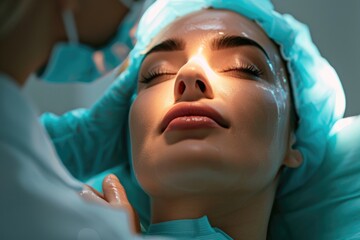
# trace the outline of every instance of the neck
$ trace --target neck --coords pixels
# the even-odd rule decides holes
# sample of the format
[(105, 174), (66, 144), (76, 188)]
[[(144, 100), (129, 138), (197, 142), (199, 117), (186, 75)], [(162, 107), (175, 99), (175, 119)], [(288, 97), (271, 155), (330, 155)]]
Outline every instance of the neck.
[(152, 197), (152, 223), (156, 223), (181, 219), (190, 219), (199, 218), (206, 215), (209, 220), (211, 225), (220, 229), (226, 233), (234, 239), (249, 240), (266, 240), (268, 224), (275, 195), (276, 184), (274, 183), (262, 191), (253, 195), (243, 193), (239, 194), (234, 193), (226, 195), (223, 194), (195, 196), (194, 195), (188, 196), (183, 195), (174, 197)]

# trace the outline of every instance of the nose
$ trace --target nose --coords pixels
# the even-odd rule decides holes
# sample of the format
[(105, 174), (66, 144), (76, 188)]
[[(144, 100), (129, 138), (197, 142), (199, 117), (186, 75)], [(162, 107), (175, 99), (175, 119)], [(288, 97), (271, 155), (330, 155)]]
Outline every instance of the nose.
[(174, 90), (175, 102), (182, 101), (194, 101), (198, 100), (202, 98), (206, 98), (210, 99), (214, 98), (213, 90), (205, 72), (204, 67), (203, 67), (196, 63), (188, 63), (182, 67), (179, 71), (175, 83)]

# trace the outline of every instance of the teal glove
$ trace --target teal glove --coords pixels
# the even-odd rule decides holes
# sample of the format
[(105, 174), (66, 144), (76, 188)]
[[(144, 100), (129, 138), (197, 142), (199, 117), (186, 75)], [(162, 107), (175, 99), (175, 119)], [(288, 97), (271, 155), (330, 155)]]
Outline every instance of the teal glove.
[[(48, 133), (56, 149), (59, 156), (63, 163), (73, 176), (82, 181), (86, 181), (90, 177), (95, 175), (120, 163), (127, 164), (129, 158), (126, 133), (128, 124), (127, 119), (127, 115), (130, 105), (131, 82), (125, 82), (126, 75), (122, 74), (113, 84), (104, 96), (90, 109), (80, 109), (69, 112), (61, 116), (57, 116), (51, 113), (47, 113), (41, 116), (41, 121)], [(118, 68), (111, 73), (110, 77), (115, 79), (118, 74)]]

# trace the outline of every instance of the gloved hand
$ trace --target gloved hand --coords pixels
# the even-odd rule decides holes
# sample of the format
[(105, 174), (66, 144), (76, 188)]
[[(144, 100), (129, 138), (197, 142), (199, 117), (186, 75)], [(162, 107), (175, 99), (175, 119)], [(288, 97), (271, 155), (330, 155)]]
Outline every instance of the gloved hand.
[(127, 143), (128, 113), (135, 83), (127, 80), (127, 71), (120, 75), (118, 74), (126, 69), (127, 60), (123, 65), (113, 71), (109, 77), (116, 79), (102, 98), (90, 109), (80, 109), (71, 111), (61, 116), (57, 116), (50, 113), (42, 114), (41, 121), (48, 133), (54, 145), (59, 156), (63, 163), (73, 176), (82, 181), (85, 181), (96, 174), (119, 164), (129, 164), (129, 156)]
[(105, 177), (102, 183), (103, 194), (89, 186), (85, 185), (84, 189), (80, 192), (80, 196), (85, 200), (91, 202), (101, 204), (115, 208), (126, 210), (129, 213), (130, 223), (134, 233), (140, 233), (140, 223), (139, 218), (137, 214), (132, 206), (129, 201), (125, 190), (116, 176), (112, 174), (110, 174)]

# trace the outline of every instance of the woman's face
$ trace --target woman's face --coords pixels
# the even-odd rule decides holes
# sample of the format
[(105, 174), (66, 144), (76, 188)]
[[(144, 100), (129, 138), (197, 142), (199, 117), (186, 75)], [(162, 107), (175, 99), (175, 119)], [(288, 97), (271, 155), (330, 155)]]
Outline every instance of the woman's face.
[(202, 193), (257, 192), (275, 182), (279, 169), (287, 155), (289, 147), (290, 96), (285, 69), (276, 45), (270, 40), (257, 24), (233, 12), (222, 10), (203, 10), (178, 19), (164, 30), (152, 41), (141, 67), (138, 82), (138, 96), (132, 106), (130, 113), (130, 126), (134, 169), (138, 180), (142, 186), (151, 196), (167, 194)]

